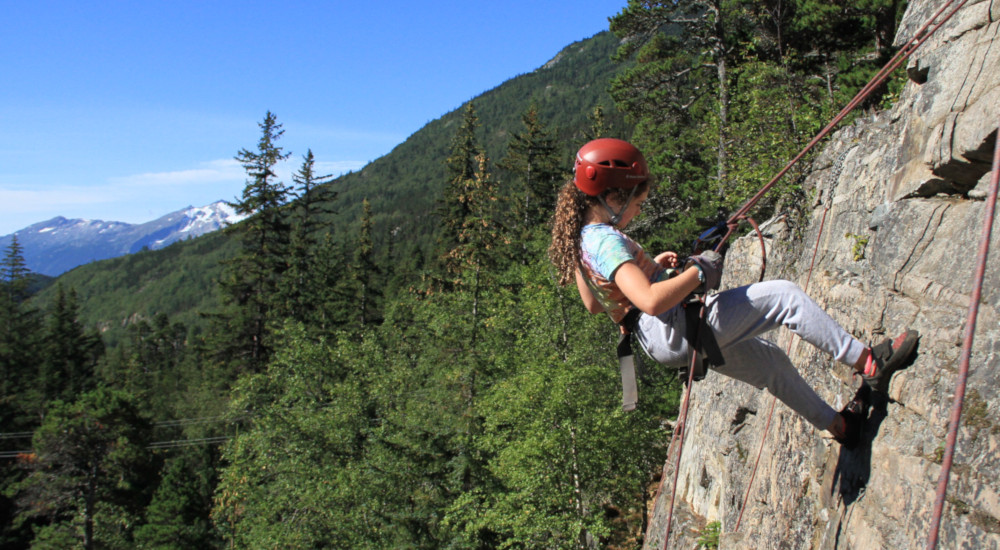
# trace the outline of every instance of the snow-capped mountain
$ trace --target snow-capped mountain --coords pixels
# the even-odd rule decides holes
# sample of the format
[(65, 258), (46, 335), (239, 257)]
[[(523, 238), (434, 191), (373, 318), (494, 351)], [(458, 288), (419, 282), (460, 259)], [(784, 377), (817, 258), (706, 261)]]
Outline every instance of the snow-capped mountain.
[(13, 234), (0, 237), (0, 250), (7, 250), (14, 234), (23, 250), (23, 255), (28, 268), (33, 272), (51, 276), (56, 276), (81, 264), (137, 252), (145, 248), (159, 249), (177, 241), (202, 235), (239, 221), (246, 217), (237, 214), (229, 205), (221, 201), (207, 206), (185, 208), (144, 224), (132, 224), (110, 221), (56, 218), (32, 225)]

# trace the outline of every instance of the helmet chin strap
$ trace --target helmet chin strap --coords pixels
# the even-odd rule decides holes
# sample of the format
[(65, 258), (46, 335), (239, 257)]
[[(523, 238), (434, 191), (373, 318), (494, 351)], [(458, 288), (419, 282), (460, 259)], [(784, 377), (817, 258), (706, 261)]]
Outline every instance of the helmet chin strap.
[(618, 212), (616, 212), (608, 205), (603, 196), (598, 196), (598, 201), (604, 206), (610, 217), (610, 221), (613, 226), (617, 226), (621, 219), (625, 211), (628, 207), (635, 194), (636, 190), (639, 186), (633, 186), (628, 197)]

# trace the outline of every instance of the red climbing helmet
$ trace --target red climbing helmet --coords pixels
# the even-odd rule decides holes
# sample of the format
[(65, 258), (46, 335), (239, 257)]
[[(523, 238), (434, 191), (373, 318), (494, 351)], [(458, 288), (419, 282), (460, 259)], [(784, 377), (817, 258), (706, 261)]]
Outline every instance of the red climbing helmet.
[(597, 196), (608, 189), (617, 188), (632, 188), (647, 180), (649, 176), (648, 166), (642, 153), (633, 145), (623, 140), (611, 138), (601, 138), (589, 142), (579, 149), (576, 158), (574, 183), (578, 189), (590, 196)]

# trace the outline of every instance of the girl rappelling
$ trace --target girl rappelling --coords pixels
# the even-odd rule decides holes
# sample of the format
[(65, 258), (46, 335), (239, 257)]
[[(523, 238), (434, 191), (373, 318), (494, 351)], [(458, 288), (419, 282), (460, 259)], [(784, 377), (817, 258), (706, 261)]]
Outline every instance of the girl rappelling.
[[(682, 260), (676, 252), (664, 252), (652, 258), (622, 231), (637, 214), (650, 191), (649, 168), (642, 153), (628, 142), (605, 137), (585, 144), (577, 153), (573, 180), (566, 183), (559, 193), (549, 254), (558, 271), (560, 285), (575, 282), (585, 307), (592, 313), (606, 312), (624, 333), (633, 333), (645, 353), (665, 366), (683, 367), (693, 349), (707, 354), (712, 370), (760, 388), (765, 388), (818, 429), (829, 431), (843, 446), (852, 447), (859, 443), (863, 418), (853, 402), (837, 413), (803, 379), (785, 352), (760, 336), (782, 325), (843, 364), (851, 366), (873, 390), (885, 392), (892, 374), (901, 367), (915, 350), (919, 334), (907, 329), (895, 339), (870, 347), (851, 336), (795, 284), (784, 280), (773, 280), (708, 294), (719, 288), (724, 258), (712, 250)], [(704, 307), (693, 316), (689, 309)], [(703, 300), (692, 297), (704, 294)]]

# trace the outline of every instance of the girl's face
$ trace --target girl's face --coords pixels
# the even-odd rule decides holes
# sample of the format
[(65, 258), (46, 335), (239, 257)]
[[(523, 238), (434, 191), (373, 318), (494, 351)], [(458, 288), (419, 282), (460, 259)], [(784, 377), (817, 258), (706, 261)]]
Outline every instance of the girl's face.
[[(648, 191), (647, 191), (633, 197), (622, 215), (621, 220), (617, 225), (620, 228), (625, 228), (633, 218), (640, 213), (642, 205), (648, 196)], [(608, 196), (607, 200), (608, 204), (617, 211), (622, 205), (612, 198)]]

